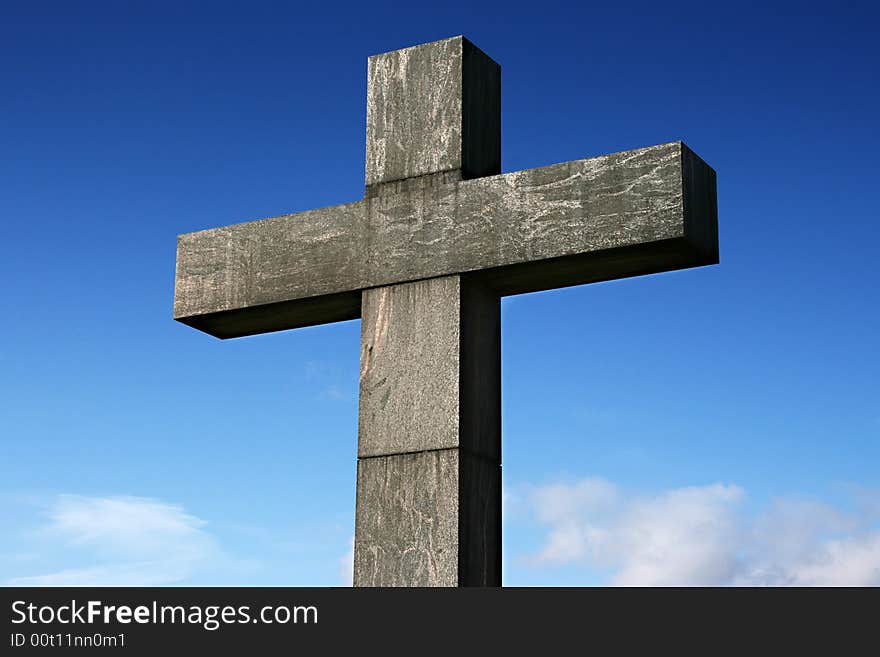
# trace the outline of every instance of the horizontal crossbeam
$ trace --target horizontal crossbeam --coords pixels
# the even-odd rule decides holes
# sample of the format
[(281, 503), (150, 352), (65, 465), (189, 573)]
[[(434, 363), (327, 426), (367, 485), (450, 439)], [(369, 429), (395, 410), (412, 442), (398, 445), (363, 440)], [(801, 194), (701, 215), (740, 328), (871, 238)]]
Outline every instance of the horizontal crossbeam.
[(718, 263), (715, 172), (680, 141), (625, 152), (488, 177), (415, 186), (351, 203), (181, 235), (178, 242), (174, 318), (221, 339), (358, 318), (363, 289), (453, 274), (473, 273), (500, 296)]

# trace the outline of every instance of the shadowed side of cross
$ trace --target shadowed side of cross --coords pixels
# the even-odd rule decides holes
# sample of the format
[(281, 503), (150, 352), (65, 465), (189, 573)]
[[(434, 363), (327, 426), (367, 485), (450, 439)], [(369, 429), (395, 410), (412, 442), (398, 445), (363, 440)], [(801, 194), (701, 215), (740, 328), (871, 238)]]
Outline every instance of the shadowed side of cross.
[(683, 144), (678, 142), (500, 175), (500, 67), (462, 36), (370, 57), (368, 61), (366, 192), (362, 201), (183, 235), (178, 240), (174, 318), (217, 337), (228, 338), (362, 317), (361, 364), (354, 584), (359, 585), (424, 586), (501, 585), (501, 511), (500, 296), (718, 263), (715, 172)]

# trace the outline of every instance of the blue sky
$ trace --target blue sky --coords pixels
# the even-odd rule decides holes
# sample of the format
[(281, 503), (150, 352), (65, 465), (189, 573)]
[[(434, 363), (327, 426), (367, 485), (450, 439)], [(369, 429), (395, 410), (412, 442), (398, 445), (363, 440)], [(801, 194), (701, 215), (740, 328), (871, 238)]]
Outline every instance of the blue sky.
[(0, 352), (0, 524), (0, 583), (338, 585), (346, 582), (354, 513), (359, 321), (221, 342), (171, 320), (176, 234), (359, 199), (364, 191), (366, 56), (462, 33), (502, 64), (504, 172), (681, 139), (717, 170), (721, 265), (509, 298), (503, 301), (504, 584), (508, 585), (806, 583), (880, 584), (880, 424), (877, 286), (878, 93), (875, 7), (761, 3), (753, 7), (642, 3), (503, 4), (499, 3), (324, 4), (305, 8), (294, 3), (89, 2), (4, 4), (0, 21), (0, 213), (6, 245), (0, 265), (4, 306)]

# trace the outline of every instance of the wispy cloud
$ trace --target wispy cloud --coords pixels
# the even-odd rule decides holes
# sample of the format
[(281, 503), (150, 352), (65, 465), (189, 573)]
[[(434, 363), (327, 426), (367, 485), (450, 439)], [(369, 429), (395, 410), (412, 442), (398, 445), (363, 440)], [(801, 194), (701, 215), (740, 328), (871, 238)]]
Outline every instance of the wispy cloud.
[(546, 531), (539, 549), (526, 560), (533, 566), (572, 564), (599, 569), (608, 574), (608, 582), (617, 585), (880, 585), (880, 523), (870, 504), (863, 504), (858, 512), (848, 512), (825, 503), (780, 499), (756, 515), (745, 513), (746, 492), (738, 486), (718, 484), (669, 490), (650, 495), (630, 494), (612, 483), (597, 477), (574, 482), (521, 488), (518, 508), (529, 513)]
[(320, 399), (334, 401), (349, 401), (353, 398), (351, 392), (351, 384), (353, 380), (350, 376), (346, 376), (342, 373), (337, 365), (317, 360), (311, 360), (306, 362), (303, 370), (305, 379), (318, 391), (317, 395)]
[(354, 548), (354, 537), (352, 537), (349, 542), (349, 548), (343, 556), (339, 560), (339, 577), (340, 581), (343, 586), (353, 586)]
[(32, 538), (39, 545), (59, 546), (65, 550), (67, 559), (80, 558), (87, 565), (39, 574), (17, 577), (7, 582), (12, 585), (59, 586), (142, 586), (172, 584), (185, 580), (209, 562), (222, 558), (222, 554), (215, 541), (206, 531), (204, 521), (186, 512), (182, 507), (153, 499), (136, 497), (92, 497), (65, 495), (56, 498), (46, 513), (46, 523), (35, 532)]

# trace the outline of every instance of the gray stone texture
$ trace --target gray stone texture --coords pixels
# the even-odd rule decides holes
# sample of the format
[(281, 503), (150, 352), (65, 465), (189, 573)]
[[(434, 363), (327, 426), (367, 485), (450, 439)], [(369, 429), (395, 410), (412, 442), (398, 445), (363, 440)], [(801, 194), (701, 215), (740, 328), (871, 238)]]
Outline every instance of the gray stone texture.
[(679, 141), (667, 144), (490, 177), (410, 187), (406, 191), (385, 193), (353, 203), (181, 235), (178, 244), (174, 318), (219, 337), (231, 337), (359, 317), (360, 313), (358, 290), (465, 272), (480, 272), (500, 295), (525, 292), (718, 262), (713, 171)]
[(501, 582), (500, 465), (456, 449), (447, 449), (358, 459), (354, 573), (354, 586), (499, 586)]
[(463, 179), (500, 173), (500, 67), (465, 38), (458, 37), (377, 55), (368, 59), (366, 183), (368, 188), (373, 185), (450, 171)]
[(500, 298), (472, 277), (455, 275), (366, 290), (363, 294), (355, 563), (355, 585), (416, 586), (500, 585), (500, 470), (501, 446), (500, 351)]
[(500, 462), (500, 299), (467, 277), (450, 276), (366, 290), (363, 294), (358, 456), (363, 457), (459, 447)]

